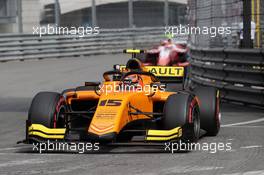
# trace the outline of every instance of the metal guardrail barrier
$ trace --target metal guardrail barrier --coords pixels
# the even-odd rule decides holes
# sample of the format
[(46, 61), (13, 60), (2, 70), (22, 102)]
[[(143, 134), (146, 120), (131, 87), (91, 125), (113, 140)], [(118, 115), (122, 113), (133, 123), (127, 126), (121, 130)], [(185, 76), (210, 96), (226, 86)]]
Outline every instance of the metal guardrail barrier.
[[(15, 60), (40, 59), (51, 58), (55, 58), (70, 57), (92, 55), (101, 54), (122, 53), (123, 48), (143, 48), (152, 47), (156, 43), (158, 44), (161, 40), (165, 38), (165, 29), (162, 27), (156, 28), (144, 28), (122, 29), (116, 29), (100, 30), (100, 34), (96, 35), (87, 35), (83, 37), (79, 37), (78, 35), (47, 35), (40, 37), (38, 35), (26, 34), (19, 35), (17, 34), (8, 34), (0, 35), (0, 62)], [(187, 40), (185, 38), (179, 37), (179, 39)]]
[(191, 79), (194, 84), (204, 85), (208, 86), (212, 86), (217, 88), (221, 90), (221, 94), (222, 98), (229, 101), (233, 101), (253, 105), (264, 106), (264, 50), (252, 49), (219, 49), (191, 48)]

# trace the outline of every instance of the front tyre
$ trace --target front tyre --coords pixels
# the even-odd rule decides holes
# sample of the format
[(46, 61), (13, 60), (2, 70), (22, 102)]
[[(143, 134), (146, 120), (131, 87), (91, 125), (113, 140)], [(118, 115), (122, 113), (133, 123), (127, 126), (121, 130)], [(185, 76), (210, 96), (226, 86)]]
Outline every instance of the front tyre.
[(184, 142), (197, 142), (199, 138), (200, 134), (200, 125), (199, 108), (198, 103), (195, 97), (192, 95), (188, 93), (179, 93), (171, 95), (170, 95), (165, 103), (164, 110), (163, 128), (169, 130), (178, 127), (182, 127), (183, 130), (182, 133), (183, 134), (181, 140)]
[(208, 136), (216, 136), (218, 133), (220, 129), (220, 100), (219, 91), (212, 87), (203, 87), (199, 86), (194, 89), (194, 91), (196, 96), (198, 96), (200, 108), (201, 122), (201, 128), (205, 130), (206, 131)]
[(65, 101), (59, 93), (53, 92), (39, 92), (33, 99), (29, 110), (28, 117), (28, 121), (30, 125), (33, 124), (40, 124), (45, 126), (49, 128), (60, 128), (64, 127), (64, 112), (66, 112), (66, 108)]

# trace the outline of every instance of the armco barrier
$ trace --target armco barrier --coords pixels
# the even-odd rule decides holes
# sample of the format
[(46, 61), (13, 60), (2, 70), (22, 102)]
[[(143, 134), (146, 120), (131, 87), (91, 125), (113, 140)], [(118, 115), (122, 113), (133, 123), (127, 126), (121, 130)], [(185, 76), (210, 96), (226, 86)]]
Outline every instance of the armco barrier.
[(264, 106), (264, 50), (252, 49), (221, 49), (191, 48), (191, 79), (194, 84), (204, 85), (208, 86), (212, 86), (217, 88), (221, 90), (222, 98), (226, 100), (231, 101), (240, 102), (246, 104)]
[[(102, 54), (120, 53), (123, 49), (128, 48), (145, 48), (153, 46), (153, 44), (158, 44), (160, 40), (165, 38), (165, 29), (162, 27), (154, 28), (144, 28), (122, 29), (116, 29), (100, 30), (100, 34), (96, 35), (87, 35), (83, 37), (79, 37), (78, 35), (47, 35), (40, 37), (38, 35), (26, 34), (4, 34), (0, 35), (0, 61), (22, 60), (31, 59), (59, 58)], [(177, 38), (180, 40), (186, 40), (186, 36)]]

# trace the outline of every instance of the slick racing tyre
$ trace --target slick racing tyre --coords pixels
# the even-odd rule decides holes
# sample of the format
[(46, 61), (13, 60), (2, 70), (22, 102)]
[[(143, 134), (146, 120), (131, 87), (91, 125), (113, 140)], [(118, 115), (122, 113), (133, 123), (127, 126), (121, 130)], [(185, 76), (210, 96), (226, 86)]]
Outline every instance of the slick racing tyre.
[(64, 127), (64, 118), (63, 114), (66, 110), (65, 102), (64, 100), (59, 93), (51, 92), (39, 92), (33, 99), (29, 110), (28, 117), (28, 121), (30, 125), (33, 124), (40, 124), (45, 126), (49, 128), (60, 128)]
[(166, 91), (169, 92), (175, 92), (183, 90), (183, 85), (178, 83), (168, 83), (166, 86)]
[(188, 93), (179, 93), (171, 95), (170, 95), (165, 103), (164, 110), (164, 114), (163, 125), (164, 129), (169, 130), (178, 127), (182, 127), (182, 135), (181, 140), (184, 142), (197, 142), (199, 138), (200, 134), (200, 125), (199, 108), (198, 103), (196, 99), (194, 96)]
[(195, 96), (196, 95), (197, 96), (199, 101), (200, 111), (201, 129), (202, 129), (206, 131), (208, 136), (216, 136), (218, 133), (220, 129), (220, 100), (219, 93), (215, 88), (211, 87), (205, 87), (199, 86), (194, 89)]

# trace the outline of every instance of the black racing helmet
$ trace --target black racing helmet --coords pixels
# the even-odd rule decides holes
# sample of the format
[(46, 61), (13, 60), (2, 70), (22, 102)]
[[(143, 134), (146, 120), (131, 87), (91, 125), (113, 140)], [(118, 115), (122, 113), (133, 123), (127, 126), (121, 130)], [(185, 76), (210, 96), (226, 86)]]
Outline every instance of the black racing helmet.
[(142, 67), (142, 64), (140, 60), (136, 59), (132, 59), (128, 60), (128, 61), (126, 65), (126, 69), (131, 70), (142, 70), (141, 65)]

